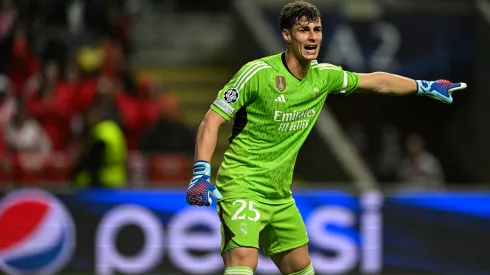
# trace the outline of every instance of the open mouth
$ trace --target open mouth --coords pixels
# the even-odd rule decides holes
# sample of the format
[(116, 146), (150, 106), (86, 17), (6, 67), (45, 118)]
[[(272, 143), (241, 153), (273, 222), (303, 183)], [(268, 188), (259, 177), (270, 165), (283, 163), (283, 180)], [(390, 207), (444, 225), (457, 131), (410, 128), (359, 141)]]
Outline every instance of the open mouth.
[(304, 48), (306, 53), (308, 54), (312, 54), (312, 55), (316, 54), (318, 45), (305, 45)]

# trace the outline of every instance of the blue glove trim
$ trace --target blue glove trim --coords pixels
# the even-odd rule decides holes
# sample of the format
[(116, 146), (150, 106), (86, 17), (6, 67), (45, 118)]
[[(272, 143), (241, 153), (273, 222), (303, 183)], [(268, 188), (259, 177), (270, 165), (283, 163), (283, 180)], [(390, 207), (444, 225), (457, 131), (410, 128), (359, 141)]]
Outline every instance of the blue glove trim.
[(193, 178), (186, 193), (186, 200), (189, 205), (206, 206), (211, 206), (212, 200), (209, 194), (213, 194), (217, 201), (223, 198), (221, 194), (214, 184), (209, 183), (209, 177), (205, 175), (198, 175)]
[(415, 81), (417, 85), (417, 95), (426, 95), (430, 93), (430, 88), (433, 81), (417, 80), (415, 80)]
[(208, 176), (209, 178), (211, 175), (211, 167), (209, 163), (209, 162), (201, 160), (197, 161), (196, 161), (193, 167), (193, 176), (204, 175)]

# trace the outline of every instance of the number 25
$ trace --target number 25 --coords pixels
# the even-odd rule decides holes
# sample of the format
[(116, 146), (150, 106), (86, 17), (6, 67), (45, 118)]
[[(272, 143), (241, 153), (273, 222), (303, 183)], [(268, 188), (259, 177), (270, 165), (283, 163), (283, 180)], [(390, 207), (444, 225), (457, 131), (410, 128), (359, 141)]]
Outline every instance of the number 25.
[[(232, 219), (233, 220), (242, 220), (246, 218), (246, 214), (239, 216), (247, 206), (247, 202), (244, 200), (237, 200), (232, 204), (235, 205), (236, 203), (240, 203), (241, 205), (240, 207), (233, 216)], [(258, 206), (256, 207), (260, 206), (252, 201), (249, 201), (248, 204), (248, 210), (253, 212), (255, 213), (255, 217), (253, 217), (253, 218), (249, 216), (248, 219), (255, 222), (259, 220), (260, 218), (260, 214), (255, 208), (254, 210), (254, 205)]]

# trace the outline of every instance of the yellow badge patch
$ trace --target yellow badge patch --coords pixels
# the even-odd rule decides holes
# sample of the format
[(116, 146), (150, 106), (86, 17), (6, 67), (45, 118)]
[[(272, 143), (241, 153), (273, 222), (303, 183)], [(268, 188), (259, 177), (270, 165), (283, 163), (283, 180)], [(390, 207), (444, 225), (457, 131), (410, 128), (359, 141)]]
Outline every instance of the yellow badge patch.
[(286, 81), (285, 77), (281, 76), (276, 76), (275, 81), (276, 88), (281, 92), (283, 92), (286, 88)]

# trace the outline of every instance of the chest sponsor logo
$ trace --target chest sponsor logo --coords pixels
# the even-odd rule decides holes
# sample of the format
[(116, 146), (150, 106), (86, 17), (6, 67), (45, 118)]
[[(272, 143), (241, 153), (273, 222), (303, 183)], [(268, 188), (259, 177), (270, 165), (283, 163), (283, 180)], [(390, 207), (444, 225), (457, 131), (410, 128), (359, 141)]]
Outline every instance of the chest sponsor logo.
[(303, 130), (307, 128), (311, 123), (316, 114), (315, 108), (299, 111), (295, 110), (292, 112), (274, 111), (273, 121), (280, 122), (277, 130), (280, 132), (293, 131)]
[(285, 77), (281, 76), (276, 76), (275, 81), (276, 88), (281, 92), (283, 92), (286, 88), (286, 81)]

